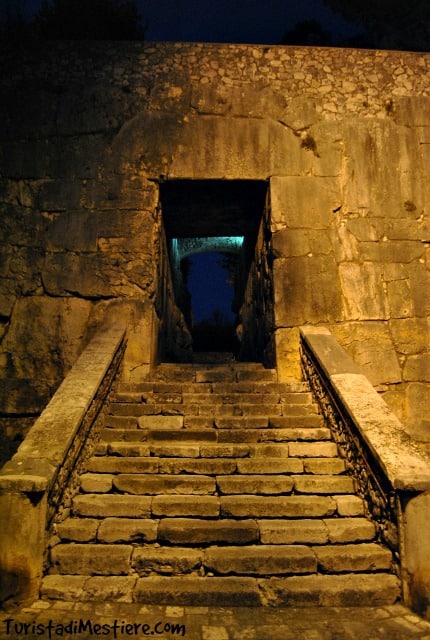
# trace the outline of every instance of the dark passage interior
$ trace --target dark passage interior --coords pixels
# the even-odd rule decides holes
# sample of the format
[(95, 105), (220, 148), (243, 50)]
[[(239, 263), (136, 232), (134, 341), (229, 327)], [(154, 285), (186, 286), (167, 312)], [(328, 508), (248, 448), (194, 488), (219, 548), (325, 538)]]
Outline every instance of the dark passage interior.
[(193, 352), (202, 351), (233, 352), (238, 359), (261, 360), (267, 336), (262, 337), (259, 325), (267, 305), (261, 298), (258, 283), (261, 279), (262, 255), (268, 256), (269, 231), (266, 182), (249, 180), (169, 180), (160, 184), (160, 197), (165, 235), (175, 302), (182, 312), (191, 335)]

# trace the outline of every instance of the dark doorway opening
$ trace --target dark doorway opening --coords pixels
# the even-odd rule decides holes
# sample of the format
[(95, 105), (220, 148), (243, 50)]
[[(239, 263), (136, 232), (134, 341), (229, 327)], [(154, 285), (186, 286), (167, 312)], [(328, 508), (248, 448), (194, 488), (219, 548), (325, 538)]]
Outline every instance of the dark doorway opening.
[[(193, 338), (193, 351), (231, 352), (240, 357), (241, 344), (237, 337), (242, 330), (241, 311), (248, 283), (251, 265), (255, 262), (255, 250), (257, 239), (261, 233), (263, 215), (266, 209), (267, 183), (263, 181), (245, 180), (169, 180), (160, 184), (160, 198), (174, 292), (176, 303), (181, 310)], [(254, 359), (248, 344), (246, 359)]]
[(236, 354), (239, 349), (240, 345), (236, 335), (236, 327), (237, 313), (233, 312), (234, 304), (234, 271), (238, 257), (233, 254), (224, 254), (217, 252), (207, 252), (194, 255), (187, 259), (189, 263), (189, 272), (187, 284), (191, 299), (191, 308), (192, 318), (191, 331), (193, 342), (193, 350), (197, 352), (226, 351)]

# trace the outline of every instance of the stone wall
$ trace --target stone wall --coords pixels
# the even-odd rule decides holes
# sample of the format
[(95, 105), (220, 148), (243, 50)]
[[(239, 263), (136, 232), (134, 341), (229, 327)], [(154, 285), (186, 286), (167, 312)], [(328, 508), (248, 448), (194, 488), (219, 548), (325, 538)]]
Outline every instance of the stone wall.
[[(301, 47), (166, 43), (50, 43), (39, 48), (1, 52), (1, 102), (0, 187), (2, 251), (0, 261), (0, 376), (2, 380), (0, 411), (10, 436), (23, 430), (10, 417), (27, 420), (38, 413), (105, 316), (128, 318), (130, 328), (124, 375), (130, 379), (143, 375), (157, 358), (159, 333), (165, 307), (159, 305), (161, 255), (158, 182), (169, 178), (269, 180), (270, 184), (275, 320), (273, 326), (279, 372), (282, 379), (299, 376), (298, 327), (303, 324), (325, 324), (358, 363), (412, 433), (423, 440), (430, 440), (428, 409), (430, 404), (429, 299), (429, 248), (430, 54)], [(178, 316), (169, 340), (185, 340)]]

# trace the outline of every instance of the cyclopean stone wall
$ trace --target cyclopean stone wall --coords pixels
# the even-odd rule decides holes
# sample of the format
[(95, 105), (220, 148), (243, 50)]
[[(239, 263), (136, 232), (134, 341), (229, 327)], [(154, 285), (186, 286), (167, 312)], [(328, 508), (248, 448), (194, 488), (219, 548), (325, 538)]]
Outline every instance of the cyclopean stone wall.
[[(0, 157), (1, 251), (0, 264), (0, 417), (7, 436), (19, 435), (37, 414), (105, 317), (128, 319), (129, 333), (124, 375), (129, 379), (141, 377), (156, 359), (160, 330), (167, 331), (173, 344), (187, 345), (180, 314), (174, 311), (164, 253), (158, 182), (171, 178), (268, 180), (270, 188), (274, 303), (274, 341), (280, 378), (299, 377), (298, 326), (305, 324), (325, 324), (364, 371), (414, 436), (430, 441), (429, 262), (430, 54), (326, 48), (178, 43), (52, 43), (38, 47), (1, 52)], [(173, 317), (174, 326), (165, 327), (166, 317)]]

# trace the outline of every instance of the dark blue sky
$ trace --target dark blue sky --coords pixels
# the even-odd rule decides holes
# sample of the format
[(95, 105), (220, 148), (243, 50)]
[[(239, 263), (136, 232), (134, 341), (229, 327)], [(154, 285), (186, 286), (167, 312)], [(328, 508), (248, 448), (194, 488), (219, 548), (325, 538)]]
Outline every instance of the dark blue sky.
[(233, 321), (234, 315), (231, 310), (231, 306), (233, 297), (233, 287), (227, 283), (228, 272), (218, 265), (220, 255), (216, 253), (203, 253), (190, 256), (191, 266), (188, 282), (189, 288), (192, 298), (192, 305), (194, 320), (197, 323), (204, 319), (210, 319), (215, 309), (219, 309), (228, 320)]
[[(325, 6), (323, 0), (135, 0), (144, 21), (148, 23), (146, 40), (164, 40), (274, 44), (279, 43), (284, 33), (303, 20), (316, 19), (327, 29), (336, 35), (349, 34), (354, 30), (351, 26)], [(9, 4), (22, 8), (23, 12), (29, 17), (39, 8), (42, 0), (0, 0), (0, 7)]]

